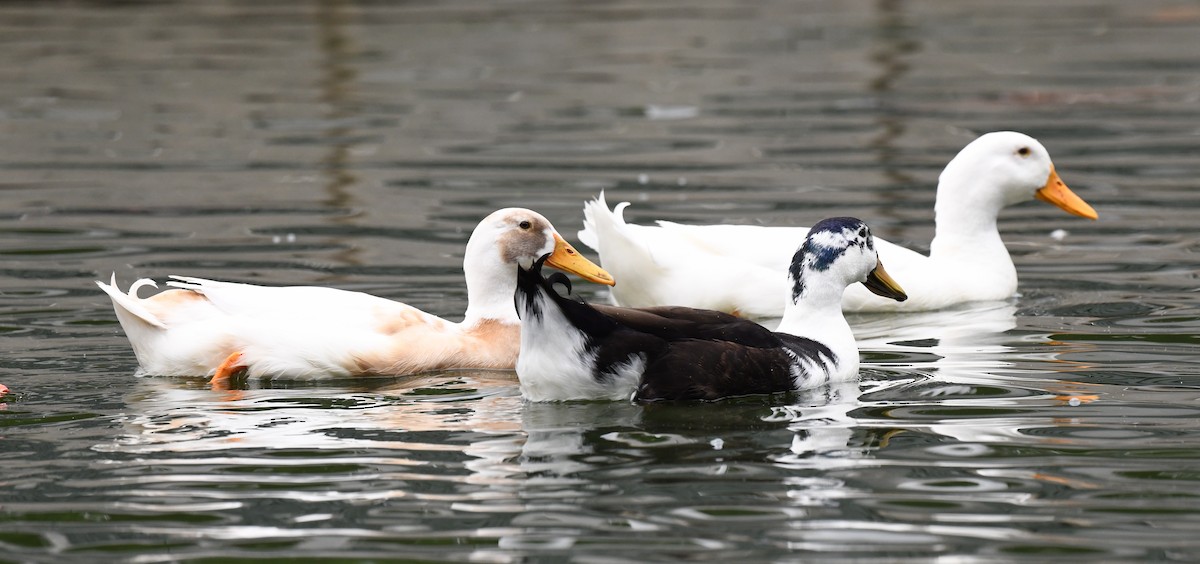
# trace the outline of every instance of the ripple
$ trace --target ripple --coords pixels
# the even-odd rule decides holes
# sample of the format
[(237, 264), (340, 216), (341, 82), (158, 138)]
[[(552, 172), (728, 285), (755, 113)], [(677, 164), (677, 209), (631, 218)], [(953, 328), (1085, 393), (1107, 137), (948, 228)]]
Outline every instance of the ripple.
[[(531, 561), (1198, 560), (1197, 305), (1195, 62), (1187, 51), (1200, 25), (1195, 9), (1097, 0), (1085, 6), (1002, 5), (971, 0), (930, 10), (909, 3), (823, 4), (804, 12), (787, 3), (717, 2), (702, 5), (322, 2), (306, 13), (287, 3), (139, 3), (136, 13), (96, 3), (0, 3), (6, 41), (0, 64), (21, 72), (0, 104), (0, 193), (1, 381), (14, 391), (0, 399), (4, 496), (0, 548), (13, 561), (323, 560)], [(1067, 182), (1102, 214), (1090, 223), (1034, 201), (1005, 208), (998, 222), (1021, 279), (1019, 297), (912, 315), (851, 314), (864, 361), (859, 379), (814, 390), (698, 405), (640, 405), (624, 402), (534, 404), (521, 399), (515, 373), (454, 372), (370, 380), (262, 381), (216, 392), (203, 379), (135, 378), (136, 359), (95, 279), (159, 276), (172, 271), (273, 284), (318, 284), (378, 293), (453, 316), (465, 310), (461, 250), (479, 218), (500, 207), (532, 205), (572, 239), (583, 202), (604, 190), (611, 201), (633, 200), (629, 220), (805, 226), (825, 216), (863, 215), (880, 236), (923, 253), (930, 248), (935, 190), (940, 169), (978, 131), (1026, 130), (1044, 143)]]
[(674, 139), (624, 139), (620, 141), (562, 141), (551, 143), (531, 141), (520, 142), (514, 141), (484, 145), (462, 145), (442, 150), (448, 154), (494, 156), (498, 155), (524, 157), (594, 156), (625, 156), (652, 153), (711, 150), (717, 147), (718, 141), (702, 139)]

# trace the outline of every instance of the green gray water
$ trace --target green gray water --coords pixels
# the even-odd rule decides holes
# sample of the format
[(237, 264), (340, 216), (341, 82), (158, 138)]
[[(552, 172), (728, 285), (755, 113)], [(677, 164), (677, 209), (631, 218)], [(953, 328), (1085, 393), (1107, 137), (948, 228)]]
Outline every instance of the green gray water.
[[(0, 401), (0, 562), (156, 562), (230, 559), (637, 562), (959, 558), (965, 560), (1200, 560), (1200, 357), (1196, 235), (1200, 203), (1200, 7), (1186, 2), (1065, 1), (585, 2), (18, 2), (0, 6), (0, 380), (15, 391)], [(941, 167), (976, 133), (1001, 129), (1029, 132), (1049, 149), (1064, 180), (1102, 215), (1091, 223), (1034, 201), (1004, 211), (1000, 226), (1019, 268), (1022, 295), (1010, 303), (912, 316), (854, 316), (865, 359), (859, 382), (784, 399), (761, 398), (698, 406), (523, 403), (512, 373), (448, 373), (396, 379), (269, 384), (216, 393), (197, 380), (134, 377), (135, 359), (95, 279), (194, 275), (267, 284), (317, 284), (376, 293), (452, 318), (463, 312), (462, 247), (476, 220), (504, 205), (537, 208), (573, 240), (583, 201), (606, 189), (610, 200), (633, 200), (629, 219), (805, 225), (832, 214), (862, 216), (880, 236), (923, 249), (932, 235), (933, 187)], [(603, 290), (576, 285), (594, 300)]]

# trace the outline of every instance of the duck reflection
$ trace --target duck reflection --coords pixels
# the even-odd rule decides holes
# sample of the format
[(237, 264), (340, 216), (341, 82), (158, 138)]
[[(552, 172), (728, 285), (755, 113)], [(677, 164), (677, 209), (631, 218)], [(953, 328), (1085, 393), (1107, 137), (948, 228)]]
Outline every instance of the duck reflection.
[[(946, 310), (893, 316), (861, 314), (850, 316), (860, 348), (880, 358), (878, 366), (911, 368), (930, 376), (920, 389), (921, 397), (946, 397), (970, 395), (974, 387), (1013, 384), (1001, 372), (1011, 371), (1017, 362), (1033, 358), (1046, 362), (1049, 377), (1023, 376), (1020, 385), (1040, 387), (1028, 390), (1028, 394), (1050, 393), (1058, 403), (1074, 405), (1095, 400), (1097, 396), (1086, 391), (1088, 384), (1062, 377), (1088, 366), (1062, 358), (1073, 349), (1045, 334), (1014, 335), (1011, 331), (1017, 327), (1015, 304), (1008, 302), (979, 302)], [(1049, 345), (1053, 350), (1034, 353), (1025, 352), (1031, 343)]]
[(408, 449), (415, 446), (405, 433), (441, 431), (471, 431), (485, 433), (508, 433), (520, 431), (520, 402), (513, 373), (506, 371), (457, 371), (400, 379), (378, 379), (334, 381), (317, 384), (292, 381), (243, 382), (231, 390), (212, 390), (203, 379), (137, 378), (125, 399), (131, 413), (122, 420), (127, 433), (111, 447), (118, 450), (142, 452), (165, 451), (192, 452), (235, 448), (306, 449), (371, 447)]
[[(861, 350), (877, 361), (865, 363), (864, 391), (858, 398), (861, 407), (855, 424), (862, 426), (891, 425), (898, 429), (883, 438), (888, 439), (910, 432), (933, 444), (922, 448), (938, 457), (965, 457), (988, 456), (1000, 445), (1048, 446), (1069, 444), (1073, 441), (1059, 433), (1044, 433), (1039, 430), (1078, 426), (1081, 421), (1062, 410), (1097, 400), (1099, 386), (1069, 378), (1069, 374), (1087, 366), (1061, 358), (1070, 349), (1043, 332), (1017, 334), (1017, 306), (1007, 302), (983, 302), (948, 310), (900, 316), (856, 316), (852, 321)], [(1029, 371), (1030, 359), (1044, 363), (1045, 370)], [(869, 374), (883, 374), (878, 380)]]
[(870, 314), (847, 314), (861, 347), (879, 344), (903, 344), (907, 342), (934, 341), (936, 346), (952, 348), (940, 349), (949, 352), (985, 347), (990, 352), (1004, 352), (1008, 347), (994, 348), (999, 344), (1012, 339), (1002, 334), (1016, 327), (1016, 306), (1009, 302), (977, 302), (943, 310), (908, 313), (902, 315)]

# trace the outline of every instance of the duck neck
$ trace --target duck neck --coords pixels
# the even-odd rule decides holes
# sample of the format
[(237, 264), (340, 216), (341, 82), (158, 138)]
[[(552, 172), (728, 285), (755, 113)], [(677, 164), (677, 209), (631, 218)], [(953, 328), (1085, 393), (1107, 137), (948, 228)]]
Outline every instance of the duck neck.
[(817, 284), (810, 284), (802, 289), (798, 297), (790, 295), (781, 321), (776, 331), (810, 339), (826, 345), (834, 354), (840, 368), (857, 367), (858, 361), (857, 347), (853, 333), (843, 314), (841, 304), (845, 289), (845, 285)]
[(490, 320), (508, 324), (520, 324), (514, 304), (514, 293), (516, 289), (516, 266), (504, 263), (497, 254), (488, 255), (489, 248), (474, 248), (469, 241), (464, 262), (464, 272), (468, 297), (468, 304), (462, 325), (468, 327)]
[(938, 260), (956, 260), (969, 259), (971, 263), (983, 260), (1000, 260), (1011, 263), (1007, 250), (998, 232), (997, 221), (999, 212), (1006, 204), (999, 195), (1001, 191), (992, 187), (975, 185), (977, 179), (986, 177), (985, 173), (965, 182), (952, 180), (962, 174), (946, 174), (960, 171), (948, 169), (939, 183), (935, 208), (935, 234), (930, 247), (930, 258)]

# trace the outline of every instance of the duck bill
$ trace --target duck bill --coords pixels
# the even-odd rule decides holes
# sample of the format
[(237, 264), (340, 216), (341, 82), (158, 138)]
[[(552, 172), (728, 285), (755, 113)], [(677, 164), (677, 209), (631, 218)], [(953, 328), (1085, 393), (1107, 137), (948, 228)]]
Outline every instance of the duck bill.
[(603, 269), (584, 257), (558, 234), (554, 232), (555, 246), (553, 251), (544, 264), (559, 270), (576, 275), (590, 282), (611, 286), (616, 285), (613, 277)]
[(862, 283), (874, 294), (901, 302), (907, 300), (907, 295), (897, 282), (894, 281), (884, 268), (882, 262), (879, 262), (875, 268), (869, 273), (866, 280)]
[(1071, 191), (1060, 178), (1052, 166), (1049, 177), (1045, 185), (1035, 193), (1035, 197), (1044, 202), (1049, 203), (1071, 214), (1094, 220), (1098, 218), (1097, 212), (1081, 198)]

